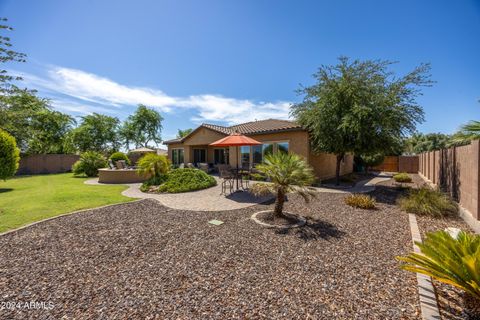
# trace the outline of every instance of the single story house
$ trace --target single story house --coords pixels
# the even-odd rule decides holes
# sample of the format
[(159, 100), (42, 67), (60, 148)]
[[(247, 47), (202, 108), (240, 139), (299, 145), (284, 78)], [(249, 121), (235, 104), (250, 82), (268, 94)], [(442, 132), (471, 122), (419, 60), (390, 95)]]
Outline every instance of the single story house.
[[(295, 153), (304, 157), (313, 168), (318, 179), (327, 179), (335, 176), (336, 157), (332, 154), (323, 153), (315, 154), (311, 150), (308, 132), (295, 122), (284, 120), (269, 119), (244, 123), (228, 127), (211, 124), (202, 124), (185, 137), (163, 142), (168, 146), (168, 157), (174, 165), (193, 163), (230, 164), (235, 167), (238, 162), (240, 167), (252, 167), (262, 162), (264, 155), (269, 152), (277, 152), (281, 150)], [(236, 132), (248, 136), (262, 143), (262, 145), (254, 146), (245, 146), (239, 147), (237, 160), (236, 157), (237, 153), (235, 147), (220, 148), (209, 146), (210, 143), (225, 137)], [(353, 171), (353, 155), (347, 155), (341, 163), (341, 174), (346, 174)]]

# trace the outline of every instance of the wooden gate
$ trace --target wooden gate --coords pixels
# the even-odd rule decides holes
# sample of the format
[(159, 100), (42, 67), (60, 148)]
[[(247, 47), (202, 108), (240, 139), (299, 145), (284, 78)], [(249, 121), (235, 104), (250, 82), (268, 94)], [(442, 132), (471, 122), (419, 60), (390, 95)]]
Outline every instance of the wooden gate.
[(384, 159), (383, 163), (378, 166), (373, 167), (373, 170), (383, 171), (390, 172), (398, 172), (398, 165), (399, 161), (398, 160), (398, 156), (386, 156)]

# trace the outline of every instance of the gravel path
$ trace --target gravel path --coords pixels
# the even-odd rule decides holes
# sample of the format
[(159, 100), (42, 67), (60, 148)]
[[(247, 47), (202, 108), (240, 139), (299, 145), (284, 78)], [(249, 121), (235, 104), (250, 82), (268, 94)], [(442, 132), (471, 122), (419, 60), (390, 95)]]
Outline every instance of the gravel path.
[[(110, 319), (115, 318), (146, 319), (223, 319), (228, 318), (259, 319), (419, 319), (415, 275), (399, 269), (394, 257), (410, 251), (411, 241), (407, 215), (388, 202), (390, 196), (380, 189), (375, 191), (375, 196), (382, 200), (377, 211), (366, 211), (349, 207), (343, 204), (344, 194), (324, 193), (307, 206), (297, 196), (290, 196), (285, 209), (308, 217), (307, 226), (286, 232), (261, 227), (250, 219), (251, 214), (270, 206), (260, 205), (233, 211), (197, 212), (168, 209), (152, 199), (84, 212), (52, 220), (0, 237), (0, 293), (4, 302), (53, 302), (52, 310), (36, 310), (21, 308), (14, 311), (0, 310), (0, 318)], [(215, 218), (226, 222), (220, 226), (208, 225), (207, 221)]]

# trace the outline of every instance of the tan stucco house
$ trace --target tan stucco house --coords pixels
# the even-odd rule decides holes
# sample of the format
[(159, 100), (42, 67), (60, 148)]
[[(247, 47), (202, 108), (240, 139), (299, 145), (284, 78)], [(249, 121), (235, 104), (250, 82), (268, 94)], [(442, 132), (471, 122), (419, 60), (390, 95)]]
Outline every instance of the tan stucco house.
[[(269, 119), (249, 122), (228, 127), (210, 124), (202, 124), (185, 137), (164, 142), (168, 147), (168, 156), (174, 165), (193, 163), (229, 164), (236, 167), (238, 161), (240, 167), (252, 167), (261, 162), (265, 153), (281, 150), (295, 153), (304, 157), (313, 168), (318, 179), (327, 179), (335, 176), (336, 157), (331, 154), (315, 154), (311, 151), (308, 132), (293, 121)], [(220, 148), (209, 146), (209, 144), (235, 132), (248, 136), (262, 143), (263, 145), (239, 147), (237, 160), (236, 158), (236, 147)], [(347, 155), (341, 163), (341, 174), (346, 174), (353, 171), (353, 155)]]

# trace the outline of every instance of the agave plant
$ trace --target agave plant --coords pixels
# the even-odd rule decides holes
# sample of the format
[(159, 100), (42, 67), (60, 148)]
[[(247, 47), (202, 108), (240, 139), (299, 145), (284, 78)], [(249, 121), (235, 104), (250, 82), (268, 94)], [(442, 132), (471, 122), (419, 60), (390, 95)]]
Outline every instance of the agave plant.
[(163, 155), (159, 155), (152, 153), (146, 153), (143, 157), (139, 159), (137, 165), (138, 169), (138, 173), (145, 176), (158, 177), (168, 172), (170, 168), (170, 163), (167, 157)]
[(416, 272), (430, 276), (440, 281), (458, 287), (480, 300), (480, 235), (469, 234), (463, 231), (459, 232), (455, 238), (445, 231), (439, 231), (431, 233), (427, 233), (424, 243), (415, 242), (420, 249), (421, 253), (411, 253), (407, 256), (403, 257), (397, 257), (397, 259), (408, 263), (400, 267), (411, 272)]
[(283, 215), (283, 207), (287, 193), (298, 193), (308, 202), (315, 193), (313, 188), (310, 187), (315, 179), (312, 168), (302, 158), (295, 154), (291, 154), (283, 152), (276, 152), (278, 153), (266, 155), (263, 163), (257, 166), (256, 169), (265, 175), (271, 182), (260, 182), (253, 185), (251, 191), (253, 194), (262, 196), (269, 194), (276, 194), (276, 199), (274, 211), (274, 215), (278, 217)]

